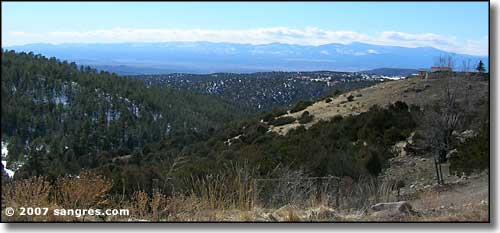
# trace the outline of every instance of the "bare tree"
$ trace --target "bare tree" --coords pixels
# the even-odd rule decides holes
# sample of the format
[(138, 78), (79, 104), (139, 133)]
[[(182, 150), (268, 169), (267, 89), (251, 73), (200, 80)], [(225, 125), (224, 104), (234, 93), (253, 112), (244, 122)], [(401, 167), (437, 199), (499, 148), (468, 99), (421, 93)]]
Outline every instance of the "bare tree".
[[(457, 82), (452, 79), (453, 73), (452, 71), (450, 72), (439, 72), (440, 78), (446, 79), (442, 88), (442, 100), (433, 106), (426, 109), (421, 121), (421, 131), (423, 134), (423, 144), (433, 156), (433, 159), (436, 171), (436, 178), (439, 184), (444, 184), (444, 180), (442, 172), (442, 163), (446, 162), (446, 156), (452, 148), (453, 132), (460, 128), (464, 120), (464, 112), (458, 102), (459, 87)], [(436, 61), (436, 65), (442, 67), (448, 67), (452, 69), (455, 63), (454, 58), (450, 56), (441, 56)], [(470, 61), (466, 61), (463, 65), (463, 70), (469, 70), (468, 65), (470, 65)]]
[(462, 63), (461, 70), (464, 74), (467, 79), (468, 77), (469, 79), (471, 70), (472, 64), (472, 63), (471, 59), (464, 59), (466, 60), (462, 60)]
[(452, 69), (452, 71), (455, 67), (456, 60), (455, 57), (454, 57), (450, 55), (445, 55), (437, 57), (434, 64), (439, 67), (448, 67)]
[(424, 137), (425, 138), (424, 142), (433, 156), (436, 170), (436, 177), (439, 184), (444, 184), (444, 182), (441, 165), (446, 161), (446, 156), (451, 149), (453, 137), (453, 132), (461, 127), (464, 117), (463, 111), (460, 107), (457, 100), (458, 86), (452, 84), (451, 80), (447, 80), (443, 89), (443, 101), (426, 110), (422, 122)]
[(154, 191), (158, 191), (158, 183), (160, 180), (163, 184), (162, 185), (162, 190), (164, 191), (168, 189), (169, 189), (170, 194), (174, 194), (175, 192), (175, 188), (173, 176), (175, 172), (177, 172), (180, 167), (189, 162), (189, 158), (184, 155), (182, 153), (172, 158), (170, 158), (166, 160), (160, 159), (160, 163), (163, 164), (164, 167), (168, 168), (158, 173), (159, 177), (159, 181), (158, 179), (153, 179), (153, 189), (157, 189)]
[(437, 72), (437, 78), (450, 78), (453, 76), (453, 72), (455, 65), (456, 62), (454, 57), (450, 55), (443, 55), (445, 56), (440, 56), (435, 60), (434, 65), (438, 67), (444, 68), (445, 67), (450, 69), (446, 71), (444, 70)]

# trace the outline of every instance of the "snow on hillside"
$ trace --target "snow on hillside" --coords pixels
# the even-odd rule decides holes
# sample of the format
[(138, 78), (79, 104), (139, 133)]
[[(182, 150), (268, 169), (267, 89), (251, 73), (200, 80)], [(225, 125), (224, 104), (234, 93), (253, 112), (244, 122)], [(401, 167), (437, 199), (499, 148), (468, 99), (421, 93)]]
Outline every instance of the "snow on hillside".
[(12, 178), (14, 174), (14, 171), (7, 169), (7, 163), (6, 159), (8, 155), (8, 148), (7, 150), (8, 143), (2, 141), (1, 144), (1, 162), (4, 168), (4, 169), (8, 176)]

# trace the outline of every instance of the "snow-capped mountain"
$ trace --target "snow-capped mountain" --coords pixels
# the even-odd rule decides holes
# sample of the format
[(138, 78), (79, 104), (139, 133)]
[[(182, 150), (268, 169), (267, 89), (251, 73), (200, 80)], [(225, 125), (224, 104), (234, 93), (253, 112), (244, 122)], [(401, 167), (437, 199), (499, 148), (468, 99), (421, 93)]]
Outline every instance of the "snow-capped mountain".
[(470, 59), (473, 65), (480, 60), (488, 65), (488, 57), (483, 57), (461, 54), (450, 53), (430, 47), (409, 48), (405, 47), (375, 45), (362, 43), (340, 44), (335, 43), (316, 46), (312, 46), (275, 43), (258, 45), (231, 43), (194, 42), (166, 42), (164, 43), (128, 43), (106, 44), (61, 44), (57, 45), (45, 44), (32, 44), (3, 48), (12, 50), (39, 53), (45, 56), (74, 61), (80, 64), (91, 65), (99, 69), (107, 70), (123, 74), (152, 74), (181, 72), (186, 73), (199, 73), (232, 72), (242, 73), (264, 71), (311, 71), (316, 70), (359, 71), (383, 67), (400, 68), (428, 68), (433, 65), (439, 56), (450, 55), (456, 59), (457, 69), (462, 60)]

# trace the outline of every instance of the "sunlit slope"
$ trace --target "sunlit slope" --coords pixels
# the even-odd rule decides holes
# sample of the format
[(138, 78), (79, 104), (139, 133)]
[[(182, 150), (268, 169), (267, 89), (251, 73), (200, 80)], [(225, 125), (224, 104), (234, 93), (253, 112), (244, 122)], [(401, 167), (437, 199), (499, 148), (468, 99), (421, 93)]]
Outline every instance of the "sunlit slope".
[[(406, 79), (381, 83), (373, 86), (361, 89), (353, 90), (331, 98), (331, 101), (327, 103), (326, 99), (317, 102), (303, 110), (293, 113), (289, 113), (282, 116), (290, 116), (298, 119), (306, 110), (314, 117), (312, 121), (304, 125), (306, 128), (321, 120), (327, 120), (337, 115), (345, 116), (364, 112), (374, 105), (384, 106), (397, 101), (402, 101), (408, 104), (414, 104), (423, 107), (428, 104), (431, 104), (444, 98), (447, 85), (452, 89), (457, 89), (457, 97), (459, 101), (470, 100), (472, 104), (476, 102), (482, 97), (488, 97), (488, 81), (478, 78), (473, 77), (469, 78), (460, 77), (432, 79), (423, 79), (416, 77)], [(289, 130), (297, 127), (301, 125), (296, 121), (292, 123), (280, 126), (270, 126), (272, 130), (281, 134), (286, 134)], [(347, 100), (349, 96), (352, 96), (352, 101)]]

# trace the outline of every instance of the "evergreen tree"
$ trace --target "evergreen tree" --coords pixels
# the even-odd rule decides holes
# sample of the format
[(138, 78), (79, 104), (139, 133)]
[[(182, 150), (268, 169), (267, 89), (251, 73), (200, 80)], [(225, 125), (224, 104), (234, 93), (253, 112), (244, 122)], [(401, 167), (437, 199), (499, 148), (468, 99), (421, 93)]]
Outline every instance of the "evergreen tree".
[[(210, 128), (216, 129), (244, 115), (233, 106), (214, 97), (165, 87), (149, 87), (139, 80), (121, 77), (105, 72), (97, 72), (89, 67), (77, 68), (75, 64), (29, 53), (2, 50), (1, 55), (1, 103), (2, 119), (1, 124), (2, 138), (13, 143), (8, 144), (12, 152), (9, 163), (23, 160), (25, 154), (29, 159), (27, 169), (31, 165), (38, 167), (32, 172), (40, 175), (47, 174), (48, 170), (59, 171), (61, 167), (69, 167), (72, 173), (75, 169), (98, 167), (109, 160), (99, 156), (110, 154), (124, 156), (118, 151), (130, 151), (136, 147), (141, 147), (147, 143), (161, 141), (170, 136), (172, 132), (198, 131), (205, 132)], [(49, 163), (42, 162), (46, 154), (60, 155), (65, 162), (61, 164), (53, 162)], [(51, 148), (45, 152), (32, 149), (31, 143), (38, 138), (42, 148)], [(71, 149), (70, 156), (65, 151), (66, 146)]]
[(483, 63), (482, 60), (480, 60), (476, 68), (477, 71), (481, 74), (485, 72), (485, 68)]
[(375, 154), (372, 154), (366, 165), (366, 169), (368, 170), (369, 174), (373, 176), (374, 177), (378, 176), (378, 175), (382, 170), (382, 164), (379, 157)]

